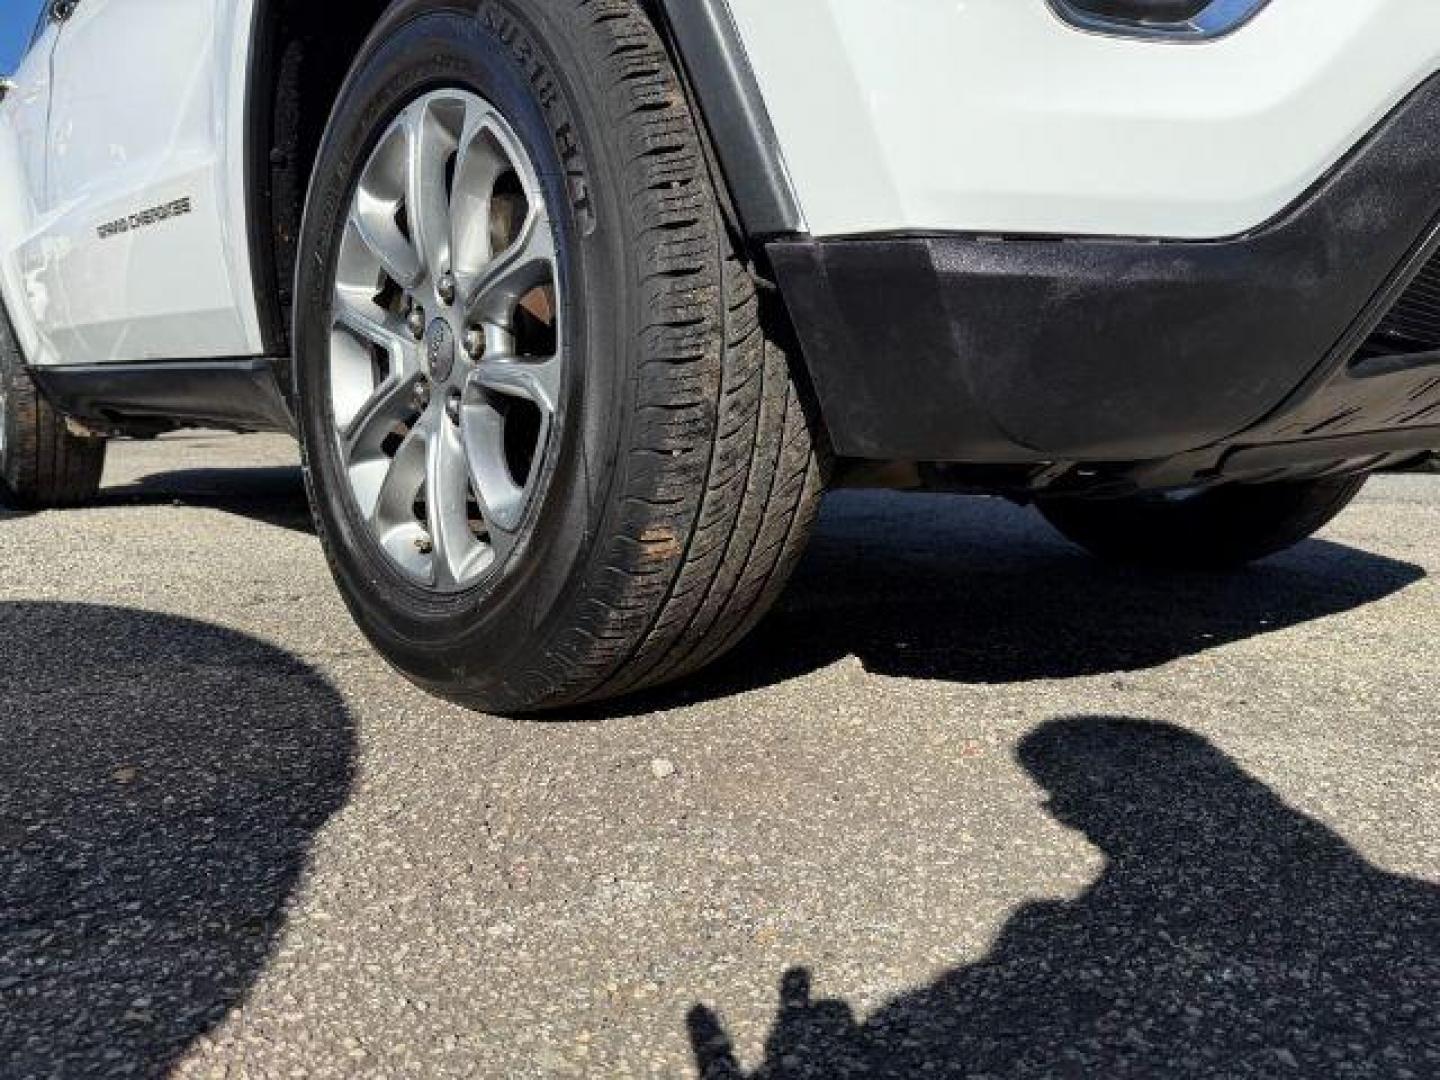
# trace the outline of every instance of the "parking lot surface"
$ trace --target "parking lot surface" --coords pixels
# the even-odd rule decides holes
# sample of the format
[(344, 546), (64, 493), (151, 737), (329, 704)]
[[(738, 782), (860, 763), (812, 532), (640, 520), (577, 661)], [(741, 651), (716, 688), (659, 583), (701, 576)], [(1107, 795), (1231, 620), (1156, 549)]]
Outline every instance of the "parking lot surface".
[(541, 723), (466, 714), (408, 687), (365, 645), (335, 594), (309, 521), (292, 445), (282, 438), (187, 435), (115, 446), (100, 506), (0, 519), (0, 1075), (803, 1077), (1432, 1077), (1440, 1075), (1440, 591), (1440, 476), (1383, 477), (1321, 539), (1235, 576), (1163, 575), (1103, 567), (1053, 537), (1033, 514), (998, 502), (860, 492), (831, 497), (814, 546), (781, 607), (736, 655), (700, 679), (614, 708)]

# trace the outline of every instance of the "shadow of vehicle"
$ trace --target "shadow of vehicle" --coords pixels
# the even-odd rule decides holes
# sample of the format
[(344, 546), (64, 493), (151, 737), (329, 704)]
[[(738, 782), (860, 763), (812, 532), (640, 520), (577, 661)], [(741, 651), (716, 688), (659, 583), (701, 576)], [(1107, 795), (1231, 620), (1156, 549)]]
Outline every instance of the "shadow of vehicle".
[(51, 603), (0, 603), (0, 634), (7, 656), (0, 683), (0, 1076), (118, 1074), (159, 1075), (247, 994), (276, 941), (316, 832), (345, 801), (352, 782), (355, 732), (341, 696), (316, 672), (276, 648), (225, 629), (169, 616), (102, 607)]
[(870, 672), (900, 677), (990, 684), (1120, 673), (1147, 669), (1223, 645), (1360, 608), (1396, 593), (1426, 576), (1418, 566), (1320, 539), (1244, 570), (1228, 574), (1167, 572), (1114, 566), (1093, 559), (1059, 539), (1034, 513), (997, 500), (844, 491), (829, 498), (813, 545), (776, 608), (733, 654), (696, 678), (624, 704), (635, 713), (723, 697), (808, 674), (852, 655)]
[[(844, 490), (829, 496), (813, 545), (775, 609), (737, 649), (716, 664), (676, 684), (601, 705), (571, 709), (562, 718), (583, 722), (679, 707), (789, 681), (854, 655), (871, 672), (901, 677), (987, 684), (1123, 673), (1142, 670), (1231, 643), (1363, 607), (1403, 590), (1426, 576), (1419, 566), (1328, 541), (1310, 541), (1280, 556), (1235, 573), (1182, 573), (1112, 566), (1090, 558), (1057, 537), (1034, 513), (995, 499)], [(160, 472), (102, 493), (101, 505), (163, 505), (179, 501), (310, 533), (313, 528), (300, 470), (293, 465)]]
[(126, 484), (103, 488), (91, 506), (159, 506), (179, 504), (217, 510), (303, 533), (313, 533), (314, 529), (301, 471), (294, 465), (229, 468), (197, 468), (150, 474)]
[[(1440, 1071), (1440, 887), (1378, 870), (1323, 825), (1295, 810), (1206, 741), (1171, 725), (1127, 719), (1080, 717), (1051, 722), (1023, 741), (1019, 760), (1050, 794), (1049, 809), (1063, 824), (1080, 831), (1107, 857), (1102, 876), (1078, 899), (1029, 903), (1010, 918), (987, 957), (894, 1001), (861, 1023), (843, 1001), (813, 1001), (807, 971), (794, 969), (782, 979), (780, 1009), (756, 1080), (954, 1076), (977, 1077), (1423, 1077)], [(698, 1065), (705, 1080), (742, 1076), (718, 1016), (699, 1005), (688, 1016)]]

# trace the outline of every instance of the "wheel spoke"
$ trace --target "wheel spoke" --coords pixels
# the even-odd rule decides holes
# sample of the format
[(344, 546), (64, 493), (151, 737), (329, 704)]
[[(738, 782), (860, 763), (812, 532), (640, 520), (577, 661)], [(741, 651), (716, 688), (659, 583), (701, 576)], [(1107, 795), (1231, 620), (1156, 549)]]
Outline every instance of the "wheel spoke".
[(352, 221), (360, 237), (378, 260), (386, 274), (404, 288), (413, 288), (423, 280), (422, 263), (413, 246), (401, 231), (396, 219), (399, 208), (399, 201), (380, 198), (366, 191), (363, 186), (356, 196), (356, 204), (352, 212)]
[(381, 451), (381, 444), (396, 427), (406, 421), (417, 408), (416, 393), (420, 383), (420, 374), (413, 372), (393, 375), (379, 385), (340, 433), (347, 456), (353, 464), (361, 464), (364, 459), (376, 457)]
[(505, 455), (505, 423), (503, 414), (487, 399), (479, 384), (474, 382), (462, 408), (460, 428), (472, 487), (497, 558), (503, 558), (514, 544), (514, 533), (518, 528), (525, 508), (526, 492), (510, 474)]
[[(409, 568), (416, 565), (414, 539), (418, 533), (412, 508), (425, 480), (426, 435), (422, 429), (415, 427), (410, 430), (392, 458), (381, 456), (351, 467), (351, 476), (356, 485), (357, 503), (383, 544), (394, 554), (405, 556), (401, 562)], [(397, 552), (395, 542), (403, 534), (405, 546)], [(368, 490), (369, 499), (363, 498)]]
[(406, 176), (406, 203), (412, 240), (418, 251), (419, 262), (434, 279), (449, 271), (451, 263), (451, 212), (446, 189), (446, 165), (456, 146), (455, 138), (446, 130), (431, 102), (421, 102), (405, 115), (407, 155)]
[(539, 205), (532, 206), (515, 240), (468, 280), (462, 281), (468, 314), (472, 321), (509, 324), (515, 309), (528, 292), (554, 281), (555, 246), (548, 216)]
[(518, 515), (514, 515), (514, 524), (502, 523), (501, 518), (493, 514), (489, 517), (484, 517), (484, 511), (482, 507), (482, 517), (485, 521), (489, 546), (497, 563), (507, 559), (517, 543)]
[(469, 280), (492, 257), (490, 223), (493, 193), (497, 181), (508, 167), (505, 155), (493, 138), (484, 113), (472, 109), (468, 114), (457, 152), (451, 199), (452, 229), (452, 268), (458, 277)]
[[(340, 286), (335, 291), (334, 324), (351, 335), (357, 344), (377, 347), (385, 352), (386, 362), (376, 383), (375, 362), (363, 351), (344, 343), (332, 343), (332, 399), (336, 405), (336, 421), (345, 455), (349, 464), (358, 464), (357, 459), (377, 454), (384, 437), (397, 425), (407, 420), (415, 408), (414, 396), (421, 375), (415, 362), (413, 343), (398, 317), (377, 306), (364, 290)], [(349, 363), (339, 363), (340, 355), (345, 355)]]
[(468, 515), (469, 480), (465, 454), (458, 429), (437, 411), (434, 422), (427, 431), (426, 503), (429, 535), (432, 547), (432, 581), (439, 588), (450, 588), (466, 579), (471, 560), (476, 557), (478, 544), (470, 530)]
[(496, 257), (496, 243), (507, 246), (509, 241), (496, 239), (497, 185), (508, 172), (518, 179), (526, 207), (544, 204), (537, 178), (519, 141), (502, 119), (490, 109), (475, 107), (468, 111), (457, 155), (452, 197), (454, 257), (454, 270), (458, 277), (473, 282), (482, 269)]
[(559, 355), (546, 358), (526, 358), (487, 355), (476, 365), (473, 378), (481, 386), (490, 391), (510, 397), (517, 397), (533, 402), (546, 416), (553, 416), (556, 410), (560, 392), (561, 362)]
[(371, 291), (348, 286), (337, 286), (335, 292), (334, 317), (336, 323), (367, 341), (384, 349), (390, 357), (393, 365), (404, 365), (413, 345), (413, 339), (408, 335), (403, 320), (375, 304)]

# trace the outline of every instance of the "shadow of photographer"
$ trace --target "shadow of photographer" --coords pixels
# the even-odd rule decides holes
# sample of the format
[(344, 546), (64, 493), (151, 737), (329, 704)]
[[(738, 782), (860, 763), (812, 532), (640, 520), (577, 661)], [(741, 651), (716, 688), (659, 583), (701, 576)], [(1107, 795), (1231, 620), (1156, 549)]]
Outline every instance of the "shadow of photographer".
[(193, 1041), (244, 999), (273, 950), (317, 832), (346, 799), (352, 783), (355, 733), (346, 705), (325, 679), (292, 656), (244, 635), (182, 618), (114, 608), (54, 603), (0, 603), (0, 635), (8, 649), (0, 679), (0, 1075), (163, 1074)]
[[(1049, 795), (1048, 807), (1059, 821), (1083, 833), (1107, 858), (1101, 877), (1076, 900), (1031, 902), (1010, 918), (988, 955), (892, 1002), (862, 1022), (844, 1001), (813, 999), (808, 971), (794, 968), (782, 979), (779, 1010), (755, 1079), (967, 1077), (1425, 1077), (1440, 1073), (1440, 888), (1375, 868), (1328, 828), (1294, 809), (1205, 740), (1172, 725), (1130, 719), (1079, 717), (1053, 721), (1023, 740), (1019, 760)], [(704, 1080), (732, 1080), (744, 1076), (718, 1016), (701, 1004), (688, 1014), (697, 1065)]]

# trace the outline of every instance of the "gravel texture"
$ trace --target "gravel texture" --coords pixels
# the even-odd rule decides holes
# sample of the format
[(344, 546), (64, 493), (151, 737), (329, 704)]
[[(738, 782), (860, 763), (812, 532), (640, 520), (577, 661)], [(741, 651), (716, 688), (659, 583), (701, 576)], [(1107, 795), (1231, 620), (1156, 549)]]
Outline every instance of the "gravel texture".
[(292, 446), (283, 438), (189, 435), (114, 446), (101, 505), (68, 513), (0, 517), (0, 1075), (655, 1077), (1414, 1077), (1440, 1076), (1440, 592), (1440, 476), (1383, 477), (1319, 541), (1232, 577), (1168, 576), (1104, 568), (1061, 543), (1029, 512), (982, 500), (847, 492), (829, 499), (817, 540), (780, 609), (729, 662), (673, 690), (555, 722), (518, 723), (464, 713), (409, 688), (364, 644), (334, 592), (309, 523)]

